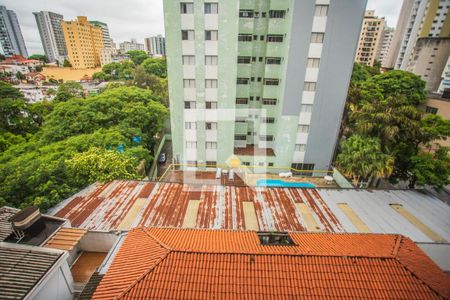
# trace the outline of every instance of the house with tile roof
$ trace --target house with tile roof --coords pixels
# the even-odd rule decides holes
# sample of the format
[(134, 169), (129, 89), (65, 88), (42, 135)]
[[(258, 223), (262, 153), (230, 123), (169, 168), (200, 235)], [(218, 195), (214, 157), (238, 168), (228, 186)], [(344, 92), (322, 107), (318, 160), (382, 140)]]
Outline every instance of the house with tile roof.
[(136, 228), (131, 230), (116, 252), (104, 263), (99, 272), (102, 278), (91, 299), (230, 299), (234, 298), (263, 299), (448, 299), (450, 295), (450, 278), (410, 239), (400, 235), (370, 234), (290, 233), (260, 233), (247, 231), (210, 230), (163, 228)]

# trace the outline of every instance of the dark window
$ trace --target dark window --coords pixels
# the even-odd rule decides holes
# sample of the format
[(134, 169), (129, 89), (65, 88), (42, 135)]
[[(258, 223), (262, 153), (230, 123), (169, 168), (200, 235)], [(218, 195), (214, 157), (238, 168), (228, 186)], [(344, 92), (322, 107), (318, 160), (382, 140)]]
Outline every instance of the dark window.
[(208, 101), (206, 102), (205, 103), (205, 108), (208, 109), (217, 109), (217, 102), (214, 102)]
[(248, 104), (248, 98), (236, 98), (236, 104)]
[(255, 77), (251, 77), (251, 81), (254, 82), (255, 81)]
[(256, 57), (252, 57), (252, 62), (256, 62)]
[(194, 40), (194, 31), (192, 30), (182, 30), (182, 40)]
[[(311, 176), (314, 174), (311, 172), (304, 172), (305, 170), (307, 171), (314, 170), (314, 168), (315, 164), (303, 163), (293, 163), (291, 166), (292, 169), (296, 169), (291, 171), (296, 175), (300, 175)], [(297, 170), (299, 171), (294, 171)]]
[(259, 57), (258, 59), (260, 63), (261, 62), (263, 61), (263, 57)]
[(266, 64), (281, 64), (281, 59), (282, 61), (281, 57), (267, 57), (266, 60)]
[(263, 117), (262, 119), (261, 117), (261, 122), (264, 123), (268, 123), (272, 124), (275, 123), (275, 118), (271, 117)]
[(205, 3), (204, 6), (204, 10), (205, 14), (218, 14), (218, 3)]
[(239, 17), (244, 18), (253, 18), (254, 13), (253, 10), (240, 10), (239, 13)]
[(205, 40), (214, 41), (218, 40), (218, 31), (216, 30), (206, 30), (205, 33)]
[(181, 14), (192, 14), (193, 12), (193, 3), (180, 3), (180, 10)]
[(237, 78), (237, 84), (247, 85), (249, 82), (249, 78)]
[(279, 85), (279, 79), (264, 79), (264, 85)]
[(260, 138), (261, 141), (273, 141), (274, 139), (272, 135), (261, 135)]
[(250, 162), (242, 162), (242, 164), (246, 166), (250, 166)]
[(258, 95), (256, 98), (256, 101), (259, 101), (260, 99), (260, 97)]
[[(261, 82), (262, 78), (260, 77), (258, 77), (257, 80), (259, 82)], [(259, 97), (258, 96), (258, 98), (259, 98)], [(258, 99), (257, 98), (257, 100), (258, 100)]]
[(426, 106), (426, 113), (435, 114), (438, 112), (438, 109), (434, 107), (428, 106)]
[(261, 245), (280, 246), (293, 246), (297, 245), (295, 243), (287, 232), (257, 232)]
[(258, 40), (258, 36), (257, 35), (253, 35), (253, 40)]
[(270, 167), (273, 167), (274, 165), (274, 163), (268, 163), (269, 168)]
[(283, 42), (283, 35), (267, 35), (267, 42)]
[(284, 18), (286, 13), (286, 11), (284, 10), (270, 10), (269, 13), (269, 18)]
[(245, 135), (235, 135), (235, 140), (241, 141), (245, 141), (247, 140), (247, 136)]
[(252, 101), (254, 100), (254, 96), (250, 96), (249, 98), (251, 102)]
[(187, 161), (187, 164), (190, 166), (195, 166), (196, 168), (197, 164), (197, 161)]
[(261, 42), (262, 41), (264, 41), (264, 36), (262, 34), (260, 37)]
[(239, 34), (238, 37), (238, 41), (248, 42), (252, 41), (252, 35), (250, 34)]
[(238, 56), (237, 61), (238, 64), (247, 64), (251, 63), (251, 57), (247, 56)]
[(262, 12), (261, 15), (264, 19), (266, 16), (266, 12)]
[(217, 162), (215, 161), (206, 161), (207, 168), (208, 167), (214, 167), (214, 169), (217, 165)]

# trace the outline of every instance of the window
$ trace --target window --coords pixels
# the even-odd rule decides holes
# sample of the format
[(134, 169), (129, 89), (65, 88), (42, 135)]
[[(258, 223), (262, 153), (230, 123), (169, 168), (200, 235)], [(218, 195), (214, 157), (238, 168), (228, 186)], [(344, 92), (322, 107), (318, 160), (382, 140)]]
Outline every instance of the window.
[(312, 33), (311, 36), (311, 43), (323, 43), (324, 35), (324, 33)]
[(275, 123), (275, 118), (271, 117), (262, 117), (261, 120), (262, 123), (268, 123), (272, 124)]
[(235, 122), (238, 123), (246, 123), (246, 117), (236, 117)]
[(196, 122), (185, 122), (185, 129), (188, 130), (195, 130), (196, 128)]
[(218, 57), (216, 56), (207, 56), (209, 55), (205, 56), (205, 65), (217, 65), (218, 63)]
[(207, 14), (218, 14), (218, 3), (205, 3), (204, 6), (204, 13)]
[(217, 130), (217, 123), (215, 122), (206, 122), (205, 125), (205, 129), (208, 130)]
[(252, 41), (252, 35), (250, 34), (238, 34), (238, 41), (248, 42)]
[(308, 113), (312, 112), (312, 109), (313, 105), (309, 104), (302, 104), (301, 107), (301, 112), (308, 112)]
[(286, 11), (284, 10), (270, 10), (269, 13), (269, 18), (285, 18)]
[(261, 141), (272, 141), (274, 140), (273, 135), (261, 135), (260, 138)]
[(217, 109), (217, 102), (207, 101), (205, 103), (205, 108), (208, 109)]
[(184, 102), (185, 106), (185, 109), (195, 109), (196, 107), (196, 102), (192, 101), (186, 101)]
[(237, 78), (237, 82), (235, 83), (239, 84), (246, 85), (249, 83), (249, 78)]
[(198, 165), (197, 161), (188, 161), (186, 162), (188, 166), (193, 166), (197, 167), (197, 163)]
[(215, 168), (217, 166), (217, 162), (215, 161), (206, 161), (206, 166), (208, 167)]
[(260, 37), (260, 41), (264, 41), (264, 36), (262, 34)]
[(217, 149), (217, 142), (206, 142), (205, 145), (206, 143), (205, 147), (206, 145), (206, 149)]
[(308, 58), (308, 62), (307, 67), (310, 68), (319, 68), (320, 60), (319, 58)]
[(438, 112), (438, 109), (434, 107), (428, 106), (426, 106), (426, 113), (435, 114)]
[(186, 3), (182, 2), (184, 3), (180, 3), (180, 10), (181, 14), (192, 14), (193, 12), (193, 3)]
[(300, 133), (308, 133), (309, 131), (309, 127), (311, 126), (307, 125), (299, 125), (298, 128), (297, 132)]
[(274, 165), (274, 163), (270, 163), (272, 162), (268, 163), (269, 168), (270, 167), (273, 167)]
[(205, 88), (217, 88), (218, 83), (217, 79), (206, 79), (205, 82)]
[(304, 85), (304, 91), (315, 91), (316, 89), (316, 82), (305, 82)]
[(251, 62), (251, 57), (247, 56), (238, 56), (237, 61), (238, 64), (250, 64)]
[(277, 101), (277, 99), (275, 99), (263, 98), (262, 100), (262, 104), (265, 105), (276, 105)]
[(183, 65), (195, 65), (195, 56), (193, 55), (183, 55), (182, 57), (182, 61)]
[(283, 35), (267, 35), (267, 42), (283, 42)]
[(298, 171), (293, 171), (294, 175), (307, 175), (312, 176), (312, 172), (300, 172), (303, 170), (314, 170), (314, 168), (315, 164), (303, 163), (293, 163), (291, 166), (292, 169), (300, 170)]
[(281, 59), (282, 61), (281, 57), (267, 57), (266, 60), (266, 64), (279, 64), (277, 65), (281, 64)]
[(183, 87), (186, 88), (195, 88), (195, 79), (184, 79), (183, 82)]
[(306, 144), (296, 144), (295, 147), (295, 151), (300, 152), (305, 152), (306, 148)]
[(217, 41), (218, 37), (218, 31), (216, 30), (206, 30), (205, 33), (205, 40), (213, 41)]
[(253, 18), (254, 12), (253, 14), (253, 10), (240, 10), (239, 13), (239, 17), (242, 18)]
[(192, 149), (196, 149), (197, 147), (197, 142), (193, 141), (186, 141), (186, 148)]
[(236, 98), (236, 104), (248, 104), (248, 99), (246, 98)]
[(315, 16), (319, 16), (324, 17), (322, 16), (327, 16), (328, 9), (328, 5), (316, 5), (315, 10)]
[(250, 162), (242, 162), (242, 165), (249, 166), (250, 166)]
[(270, 79), (264, 79), (264, 85), (279, 85), (279, 79), (272, 79), (268, 78)]
[(182, 33), (182, 40), (194, 40), (195, 36), (194, 34), (194, 30), (183, 30), (181, 31)]
[(235, 140), (240, 141), (245, 141), (247, 140), (247, 136), (245, 135), (235, 135)]

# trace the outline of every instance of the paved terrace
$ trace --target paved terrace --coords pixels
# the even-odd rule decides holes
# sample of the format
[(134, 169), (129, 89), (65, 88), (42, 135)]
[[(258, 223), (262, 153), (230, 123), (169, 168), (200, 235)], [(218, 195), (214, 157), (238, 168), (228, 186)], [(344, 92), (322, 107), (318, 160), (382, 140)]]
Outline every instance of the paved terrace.
[(133, 227), (146, 226), (248, 230), (275, 231), (300, 231), (393, 233), (402, 234), (417, 242), (441, 243), (450, 241), (450, 207), (435, 197), (417, 191), (391, 190), (379, 190), (375, 191), (363, 190), (278, 188), (191, 185), (174, 183), (163, 183), (140, 181), (115, 181), (105, 184), (94, 184), (56, 206), (50, 213), (70, 220), (73, 227), (96, 230), (128, 230)]

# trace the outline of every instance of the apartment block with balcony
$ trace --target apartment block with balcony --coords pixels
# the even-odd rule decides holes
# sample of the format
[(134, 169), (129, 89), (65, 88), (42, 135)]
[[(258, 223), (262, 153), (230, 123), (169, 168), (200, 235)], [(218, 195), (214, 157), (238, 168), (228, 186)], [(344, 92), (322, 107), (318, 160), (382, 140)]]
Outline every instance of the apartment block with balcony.
[(375, 61), (379, 59), (381, 48), (383, 41), (383, 33), (385, 26), (385, 22), (384, 18), (380, 18), (376, 16), (374, 10), (369, 10), (365, 12), (363, 24), (361, 30), (355, 61), (362, 64), (370, 66), (374, 65)]
[(271, 166), (292, 166), (299, 169), (326, 169), (330, 167), (335, 147), (366, 2), (357, 0), (303, 0), (277, 1), (273, 0), (185, 1), (164, 0), (164, 7), (168, 66), (173, 154), (176, 162), (182, 163), (215, 165), (225, 163), (232, 157), (237, 156), (244, 165)]
[(35, 18), (44, 50), (47, 58), (50, 63), (57, 61), (63, 63), (67, 56), (67, 50), (65, 42), (64, 35), (61, 23), (63, 20), (63, 15), (58, 14), (53, 12), (45, 11), (38, 12), (34, 12), (33, 14)]

